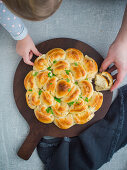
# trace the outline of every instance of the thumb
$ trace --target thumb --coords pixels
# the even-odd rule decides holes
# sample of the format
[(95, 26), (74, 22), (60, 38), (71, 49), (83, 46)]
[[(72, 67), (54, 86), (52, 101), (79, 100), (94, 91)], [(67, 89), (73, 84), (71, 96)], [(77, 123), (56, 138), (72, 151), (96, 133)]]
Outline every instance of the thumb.
[(101, 65), (100, 72), (105, 71), (108, 67), (109, 66), (113, 63), (113, 59), (110, 57), (108, 56), (110, 55), (108, 55)]
[(34, 47), (35, 48), (31, 49), (34, 55), (35, 54), (37, 56), (43, 55), (37, 50), (37, 49), (34, 45)]

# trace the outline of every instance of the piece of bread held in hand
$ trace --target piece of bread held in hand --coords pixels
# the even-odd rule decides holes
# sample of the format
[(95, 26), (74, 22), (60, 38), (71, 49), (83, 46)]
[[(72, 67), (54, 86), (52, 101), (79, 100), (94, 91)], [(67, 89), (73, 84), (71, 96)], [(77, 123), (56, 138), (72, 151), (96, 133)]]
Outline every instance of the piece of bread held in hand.
[(111, 75), (112, 74), (110, 74), (107, 72), (101, 72), (103, 73), (96, 74), (95, 81), (95, 87), (96, 91), (99, 91), (110, 90), (111, 86), (112, 88), (113, 83), (113, 79)]

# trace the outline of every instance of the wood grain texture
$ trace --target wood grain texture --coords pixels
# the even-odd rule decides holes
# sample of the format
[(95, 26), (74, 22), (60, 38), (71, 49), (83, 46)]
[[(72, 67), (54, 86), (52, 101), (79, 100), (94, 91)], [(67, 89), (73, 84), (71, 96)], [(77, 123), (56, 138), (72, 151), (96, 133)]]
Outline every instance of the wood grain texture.
[[(92, 120), (87, 123), (83, 125), (75, 125), (72, 127), (66, 130), (60, 129), (55, 125), (52, 123), (47, 125), (42, 123), (37, 120), (34, 114), (34, 110), (31, 109), (27, 106), (25, 96), (26, 91), (24, 85), (24, 79), (26, 75), (32, 68), (31, 66), (27, 65), (21, 60), (17, 68), (14, 78), (13, 91), (16, 104), (20, 112), (24, 118), (28, 123), (30, 127), (30, 131), (26, 139), (21, 147), (18, 152), (18, 156), (26, 160), (29, 159), (29, 158), (37, 145), (40, 139), (44, 136), (62, 137), (66, 136), (71, 137), (76, 136), (99, 120), (103, 118), (106, 114), (110, 106), (112, 99), (112, 92), (108, 91), (103, 92), (104, 99), (103, 102), (102, 106), (96, 113), (95, 111), (95, 116)], [(86, 54), (91, 57), (97, 62), (98, 66), (99, 67), (100, 67), (103, 60), (102, 56), (94, 49), (88, 45), (83, 42), (77, 40), (65, 38), (56, 38), (58, 39), (53, 39), (40, 43), (37, 47), (40, 52), (44, 54), (53, 48), (61, 48), (65, 50), (68, 48), (76, 48), (80, 50), (84, 53), (84, 56)], [(35, 55), (32, 60), (34, 61), (36, 57)]]

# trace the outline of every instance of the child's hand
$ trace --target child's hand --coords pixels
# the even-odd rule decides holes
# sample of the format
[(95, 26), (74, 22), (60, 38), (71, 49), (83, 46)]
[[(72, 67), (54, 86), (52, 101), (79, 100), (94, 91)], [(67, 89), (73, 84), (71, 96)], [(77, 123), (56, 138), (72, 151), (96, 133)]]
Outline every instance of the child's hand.
[(117, 70), (118, 73), (112, 77), (117, 80), (115, 82), (111, 89), (112, 92), (115, 88), (117, 88), (119, 84), (123, 81), (124, 78), (127, 73), (127, 42), (124, 41), (119, 39), (116, 39), (112, 45), (110, 46), (107, 57), (106, 58), (103, 62), (100, 69), (101, 72), (106, 70), (110, 64), (114, 63), (114, 65), (107, 71), (111, 73), (112, 72), (115, 70)]
[(19, 55), (22, 56), (23, 59), (25, 63), (30, 65), (34, 65), (34, 63), (30, 61), (32, 58), (33, 54), (35, 54), (37, 56), (41, 55), (41, 54), (37, 49), (34, 44), (30, 36), (28, 34), (23, 40), (19, 40), (17, 41), (16, 50)]

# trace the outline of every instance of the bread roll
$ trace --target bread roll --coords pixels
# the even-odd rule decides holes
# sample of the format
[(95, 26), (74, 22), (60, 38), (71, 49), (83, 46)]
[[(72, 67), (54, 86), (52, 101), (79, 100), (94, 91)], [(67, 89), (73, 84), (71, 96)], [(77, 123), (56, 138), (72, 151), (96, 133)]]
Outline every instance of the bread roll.
[(47, 91), (42, 91), (41, 96), (40, 94), (41, 103), (47, 106), (52, 106), (53, 105), (54, 99), (52, 95)]
[(96, 77), (94, 76), (96, 75), (98, 71), (98, 67), (97, 64), (94, 59), (93, 59), (88, 56), (86, 54), (83, 60), (83, 65), (87, 73), (87, 77), (90, 81), (91, 80)]
[(81, 90), (82, 96), (85, 100), (86, 97), (89, 98), (92, 96), (93, 92), (93, 87), (92, 83), (87, 80), (80, 80), (82, 81), (78, 81), (80, 82), (78, 83)]
[(63, 117), (67, 115), (69, 111), (69, 107), (66, 103), (62, 102), (61, 103), (57, 102), (52, 106), (52, 107), (54, 115), (54, 116), (59, 117)]
[(80, 80), (85, 79), (87, 74), (85, 70), (81, 64), (76, 64), (78, 65), (72, 64), (70, 68), (71, 71), (73, 76), (74, 76), (75, 80)]
[(60, 60), (58, 61), (54, 64), (53, 65), (51, 68), (53, 69), (53, 73), (56, 75), (58, 75), (66, 72), (64, 71), (69, 69), (70, 65), (67, 61), (64, 60)]
[(38, 106), (38, 107), (34, 109), (34, 112), (36, 117), (40, 122), (48, 124), (53, 122), (54, 121), (54, 117), (52, 113), (50, 111), (49, 113), (46, 111), (47, 107), (43, 105), (42, 106)]
[(71, 125), (72, 127), (74, 123), (72, 122), (74, 122), (73, 119), (72, 115), (70, 114), (66, 115), (68, 116), (58, 118), (56, 117), (55, 116), (54, 122), (59, 128), (63, 129), (67, 129), (71, 127)]
[(62, 59), (65, 59), (65, 54), (66, 54), (64, 50), (60, 48), (55, 48), (46, 53), (46, 58), (48, 59), (51, 64), (53, 64), (53, 63)]
[(41, 104), (40, 99), (38, 93), (39, 92), (34, 91), (30, 92), (32, 91), (27, 91), (26, 93), (26, 97), (27, 105), (32, 109), (36, 108), (36, 106), (39, 106)]
[(45, 90), (51, 93), (53, 97), (54, 95), (55, 97), (55, 91), (58, 78), (54, 76), (52, 78), (48, 79), (48, 80), (43, 87), (44, 89)]
[(38, 88), (42, 89), (41, 88), (45, 85), (45, 82), (46, 84), (49, 79), (50, 79), (49, 74), (50, 73), (47, 69), (46, 71), (39, 72), (37, 76), (36, 77), (36, 81)]
[(66, 96), (69, 92), (69, 89), (71, 89), (72, 84), (64, 80), (60, 80), (57, 82), (56, 89), (56, 97), (59, 98)]
[(76, 100), (76, 98), (77, 100), (81, 92), (79, 87), (75, 85), (70, 89), (70, 90), (68, 94), (64, 97), (63, 97), (62, 101), (68, 103), (69, 103)]
[(44, 70), (49, 66), (48, 63), (48, 61), (45, 54), (42, 55), (36, 58), (36, 60), (34, 62), (33, 70), (37, 71)]
[(87, 110), (88, 111), (80, 112), (82, 113), (77, 113), (73, 115), (74, 122), (77, 124), (84, 124), (91, 120), (94, 116), (94, 113), (91, 114), (91, 112)]
[(24, 80), (24, 85), (27, 91), (28, 90), (33, 89), (37, 89), (36, 80), (36, 76), (33, 75), (35, 75), (39, 72), (31, 71), (26, 75), (26, 76)]
[(83, 99), (80, 99), (76, 101), (70, 108), (70, 113), (75, 114), (73, 113), (77, 113), (77, 114), (85, 111), (88, 107), (86, 103)]
[(113, 83), (113, 79), (111, 75), (107, 72), (103, 72), (98, 74), (97, 74), (95, 78), (95, 86), (96, 84), (95, 88), (97, 92), (98, 91), (110, 90), (111, 86), (112, 88)]
[(88, 101), (88, 106), (89, 110), (91, 110), (93, 112), (97, 111), (101, 106), (103, 102), (103, 94), (100, 92), (98, 92), (94, 91), (92, 96)]
[(82, 61), (84, 57), (82, 52), (74, 48), (70, 48), (66, 50), (66, 59), (71, 63), (78, 62), (82, 62)]

